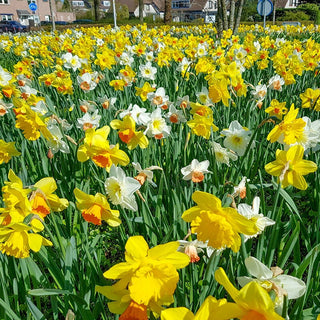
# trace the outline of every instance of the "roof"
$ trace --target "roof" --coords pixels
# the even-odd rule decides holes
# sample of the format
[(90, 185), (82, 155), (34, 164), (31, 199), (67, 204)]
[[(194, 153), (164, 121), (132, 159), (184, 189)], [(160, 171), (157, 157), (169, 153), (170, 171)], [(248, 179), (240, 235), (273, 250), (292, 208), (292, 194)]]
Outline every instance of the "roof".
[(15, 10), (17, 11), (17, 15), (19, 16), (24, 15), (31, 15), (31, 13), (27, 10)]
[(279, 8), (285, 8), (286, 4), (287, 4), (288, 0), (278, 0), (276, 3), (276, 7)]

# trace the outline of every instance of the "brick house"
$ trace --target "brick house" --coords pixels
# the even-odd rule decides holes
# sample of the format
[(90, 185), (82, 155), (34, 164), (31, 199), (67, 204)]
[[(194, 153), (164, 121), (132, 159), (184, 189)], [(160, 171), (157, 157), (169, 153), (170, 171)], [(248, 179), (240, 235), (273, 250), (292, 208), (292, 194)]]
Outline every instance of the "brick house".
[[(0, 20), (14, 20), (20, 22), (24, 25), (29, 25), (30, 19), (36, 25), (41, 21), (50, 21), (51, 19), (50, 13), (49, 4), (48, 0), (0, 0)], [(60, 12), (56, 10), (55, 5), (55, 0), (52, 0), (53, 11), (55, 14), (55, 20), (58, 21), (72, 22), (75, 18), (75, 14), (72, 12)], [(37, 9), (34, 13), (29, 8), (29, 4), (32, 2), (37, 4)]]

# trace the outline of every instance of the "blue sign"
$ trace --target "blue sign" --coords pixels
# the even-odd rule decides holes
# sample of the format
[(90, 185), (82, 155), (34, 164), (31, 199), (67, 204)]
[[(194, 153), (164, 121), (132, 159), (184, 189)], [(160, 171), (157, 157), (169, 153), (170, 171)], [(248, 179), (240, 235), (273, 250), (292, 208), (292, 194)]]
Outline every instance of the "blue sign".
[(263, 16), (267, 16), (271, 14), (273, 10), (273, 4), (271, 0), (259, 0), (257, 7), (257, 11), (259, 15)]
[(37, 9), (37, 4), (35, 3), (30, 3), (29, 5), (29, 9), (32, 11), (36, 11)]

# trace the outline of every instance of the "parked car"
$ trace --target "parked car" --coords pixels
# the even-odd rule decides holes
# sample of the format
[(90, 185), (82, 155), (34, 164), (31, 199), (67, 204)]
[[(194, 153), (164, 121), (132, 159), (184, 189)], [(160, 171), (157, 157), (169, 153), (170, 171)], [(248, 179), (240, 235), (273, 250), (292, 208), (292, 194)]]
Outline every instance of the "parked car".
[(65, 21), (55, 21), (55, 24), (58, 25), (66, 25), (69, 23)]
[(19, 22), (17, 21), (11, 20), (9, 21), (4, 21), (8, 24), (13, 28), (13, 32), (26, 32), (27, 30), (27, 26), (23, 25)]
[(76, 24), (92, 24), (93, 22), (93, 20), (89, 19), (77, 19), (79, 20), (75, 20), (71, 23)]
[(13, 32), (14, 32), (14, 30), (13, 26), (12, 26), (7, 22), (9, 21), (0, 21), (0, 33)]

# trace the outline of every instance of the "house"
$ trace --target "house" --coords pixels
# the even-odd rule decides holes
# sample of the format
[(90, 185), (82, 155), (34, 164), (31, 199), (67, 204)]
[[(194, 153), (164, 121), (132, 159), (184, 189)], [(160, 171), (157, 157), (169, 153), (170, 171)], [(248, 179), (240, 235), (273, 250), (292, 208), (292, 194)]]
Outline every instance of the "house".
[(215, 17), (217, 13), (217, 0), (172, 0), (172, 13), (173, 21), (178, 22), (186, 22), (202, 18), (207, 23), (215, 22)]
[[(24, 25), (38, 25), (42, 21), (50, 21), (51, 19), (49, 4), (48, 0), (0, 0), (0, 20), (14, 20), (19, 22)], [(75, 18), (75, 14), (72, 12), (62, 12), (56, 11), (55, 6), (55, 1), (52, 1), (53, 10), (55, 14), (55, 20), (58, 21), (72, 22)], [(31, 2), (37, 5), (36, 11), (30, 11), (29, 5)]]
[[(164, 0), (144, 0), (143, 18), (144, 17), (152, 16), (155, 20), (156, 17), (162, 19), (164, 18)], [(139, 17), (139, 6), (137, 6), (134, 12), (135, 17)]]
[(277, 0), (276, 5), (277, 8), (289, 9), (293, 9), (299, 7), (297, 6), (301, 4), (301, 1), (299, 0)]

